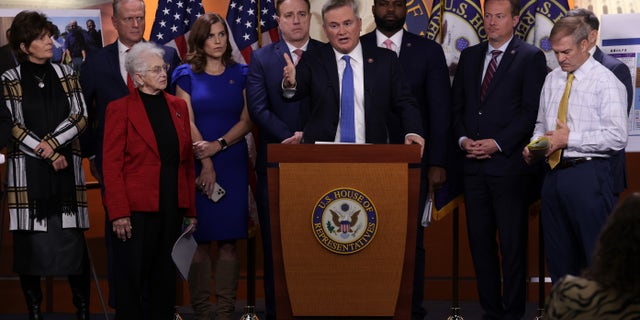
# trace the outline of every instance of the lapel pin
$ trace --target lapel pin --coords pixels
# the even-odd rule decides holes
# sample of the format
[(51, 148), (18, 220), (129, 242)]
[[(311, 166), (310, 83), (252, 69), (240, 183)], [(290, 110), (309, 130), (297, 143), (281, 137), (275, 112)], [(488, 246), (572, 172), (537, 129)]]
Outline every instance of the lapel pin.
[(177, 118), (181, 118), (181, 114), (178, 112), (176, 112), (176, 114)]
[(229, 84), (233, 85), (235, 82), (234, 80), (229, 80)]
[(367, 63), (373, 63), (374, 61), (374, 59), (373, 58), (369, 58), (367, 61), (369, 62)]
[(406, 45), (407, 47), (411, 47), (412, 45), (412, 43), (407, 43)]

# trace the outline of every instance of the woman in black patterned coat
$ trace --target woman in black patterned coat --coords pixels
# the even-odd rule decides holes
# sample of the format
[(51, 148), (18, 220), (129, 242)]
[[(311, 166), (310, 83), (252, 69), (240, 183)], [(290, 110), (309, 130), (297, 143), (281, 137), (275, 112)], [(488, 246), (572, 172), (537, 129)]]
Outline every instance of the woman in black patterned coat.
[(2, 73), (3, 107), (11, 113), (12, 123), (11, 138), (7, 146), (7, 195), (9, 204), (10, 228), (13, 232), (14, 256), (13, 270), (18, 273), (29, 312), (29, 319), (42, 319), (40, 308), (42, 298), (40, 276), (68, 276), (78, 319), (89, 319), (89, 268), (84, 232), (89, 226), (85, 183), (80, 150), (79, 136), (86, 126), (87, 114), (77, 75), (67, 66), (49, 63), (53, 54), (51, 37), (52, 24), (43, 13), (22, 10), (13, 20), (9, 40), (10, 46), (16, 54), (19, 65)]

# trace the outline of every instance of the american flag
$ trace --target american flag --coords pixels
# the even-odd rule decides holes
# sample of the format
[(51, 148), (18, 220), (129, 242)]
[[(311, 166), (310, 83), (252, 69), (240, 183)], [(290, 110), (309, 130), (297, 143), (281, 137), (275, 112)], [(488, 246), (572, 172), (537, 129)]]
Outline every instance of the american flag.
[(279, 40), (279, 36), (277, 26), (274, 0), (231, 0), (229, 6), (226, 19), (232, 36), (230, 38), (233, 49), (233, 56), (236, 61), (245, 64), (249, 62), (252, 51), (262, 46)]
[(204, 9), (200, 0), (159, 0), (154, 22), (151, 33), (151, 40), (159, 44), (165, 45), (176, 48), (181, 58), (184, 58), (187, 52), (187, 47), (186, 38), (193, 24), (198, 17), (204, 14)]

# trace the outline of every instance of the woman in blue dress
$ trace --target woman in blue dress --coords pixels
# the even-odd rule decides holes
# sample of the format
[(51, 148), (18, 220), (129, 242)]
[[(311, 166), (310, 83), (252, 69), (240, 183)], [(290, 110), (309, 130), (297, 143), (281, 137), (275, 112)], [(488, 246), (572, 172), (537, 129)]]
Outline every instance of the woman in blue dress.
[[(212, 240), (217, 242), (217, 259), (215, 268), (216, 320), (230, 319), (234, 311), (239, 271), (239, 263), (236, 250), (236, 239), (247, 238), (248, 206), (248, 149), (244, 137), (252, 128), (245, 101), (245, 89), (247, 66), (233, 62), (228, 29), (222, 17), (212, 12), (199, 17), (193, 25), (188, 41), (190, 51), (187, 55), (186, 63), (175, 69), (172, 79), (177, 96), (186, 100), (192, 125), (192, 136), (196, 161), (196, 185), (201, 192), (195, 197), (199, 224), (194, 236), (199, 245), (192, 263), (189, 276), (190, 298), (196, 319), (211, 319), (210, 291), (211, 263), (209, 255)], [(216, 182), (226, 191), (225, 195), (215, 203), (210, 199)]]

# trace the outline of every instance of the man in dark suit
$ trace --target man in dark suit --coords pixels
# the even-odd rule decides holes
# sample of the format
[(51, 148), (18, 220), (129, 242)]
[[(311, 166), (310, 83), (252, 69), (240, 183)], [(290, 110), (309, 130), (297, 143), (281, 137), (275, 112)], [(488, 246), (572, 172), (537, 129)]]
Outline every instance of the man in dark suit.
[[(629, 113), (633, 103), (634, 93), (631, 74), (629, 68), (623, 63), (617, 59), (603, 52), (596, 44), (598, 36), (599, 25), (599, 21), (593, 12), (582, 8), (577, 8), (568, 12), (566, 16), (573, 16), (580, 17), (590, 29), (589, 38), (589, 52), (594, 58), (597, 61), (609, 69), (624, 85), (627, 93), (627, 115)], [(613, 179), (613, 183), (614, 201), (617, 203), (620, 194), (627, 186), (625, 149), (612, 153), (610, 159), (611, 171)]]
[[(489, 41), (467, 48), (462, 52), (454, 79), (452, 101), (454, 134), (464, 155), (464, 190), (469, 242), (478, 283), (479, 300), (484, 312), (483, 319), (521, 319), (525, 311), (526, 287), (527, 219), (527, 168), (520, 152), (529, 141), (529, 133), (535, 124), (541, 88), (546, 74), (546, 65), (544, 53), (514, 36), (514, 28), (519, 21), (519, 0), (485, 0), (484, 27)], [(497, 232), (499, 244), (495, 241)]]
[[(113, 5), (113, 11), (112, 22), (118, 34), (118, 41), (91, 53), (82, 65), (80, 75), (80, 80), (85, 100), (89, 109), (90, 125), (82, 137), (82, 143), (83, 153), (90, 158), (90, 165), (91, 173), (102, 186), (102, 150), (104, 131), (104, 118), (107, 105), (112, 101), (128, 95), (127, 75), (124, 66), (124, 59), (129, 48), (143, 40), (145, 25), (145, 9), (143, 0), (114, 0)], [(173, 68), (181, 62), (175, 49), (163, 46), (165, 52), (164, 61), (172, 67), (167, 73), (169, 83)], [(114, 305), (112, 282), (113, 278), (111, 260), (112, 256), (110, 242), (111, 237), (106, 236), (109, 271), (110, 297), (109, 304)], [(105, 229), (105, 235), (111, 234), (111, 226), (106, 222)]]
[[(12, 116), (8, 108), (4, 107), (0, 107), (0, 149), (4, 148), (10, 139), (11, 135), (10, 131), (13, 124)], [(0, 47), (0, 75), (6, 71), (16, 66), (17, 65), (17, 61), (9, 43), (8, 43)], [(8, 42), (10, 30), (8, 28), (6, 32), (6, 38)], [(0, 101), (2, 101), (3, 97), (2, 89), (0, 92)]]
[[(443, 184), (446, 178), (447, 152), (453, 141), (450, 125), (451, 121), (449, 73), (443, 50), (439, 44), (433, 41), (403, 30), (407, 14), (406, 0), (375, 0), (372, 9), (377, 29), (361, 37), (361, 42), (366, 45), (388, 48), (397, 54), (405, 76), (420, 110), (423, 127), (428, 141), (422, 160), (422, 171), (420, 191), (420, 213), (423, 212), (426, 199), (433, 196), (433, 192)], [(422, 306), (424, 298), (425, 253), (423, 241), (424, 229), (421, 224), (421, 214), (418, 214), (417, 239), (412, 306), (412, 319), (423, 319), (427, 313)], [(401, 143), (405, 140), (399, 115), (393, 114), (389, 122), (390, 139), (391, 143)]]
[(304, 117), (303, 112), (306, 100), (291, 102), (284, 99), (281, 94), (282, 69), (287, 64), (283, 55), (288, 54), (296, 62), (300, 59), (303, 52), (319, 47), (321, 43), (308, 37), (311, 17), (309, 0), (278, 0), (276, 4), (277, 20), (282, 39), (253, 52), (250, 61), (246, 92), (249, 112), (253, 122), (257, 125), (259, 132), (256, 166), (258, 187), (257, 194), (257, 200), (264, 255), (265, 316), (267, 320), (275, 319), (275, 304), (270, 226), (266, 161), (268, 144), (296, 144), (301, 142)]
[(286, 54), (287, 65), (284, 69), (283, 89), (285, 97), (298, 99), (309, 97), (308, 115), (303, 132), (303, 142), (310, 143), (321, 141), (360, 143), (389, 143), (387, 124), (390, 112), (396, 112), (401, 115), (405, 135), (404, 144), (416, 143), (424, 146), (419, 110), (403, 77), (397, 57), (388, 50), (361, 43), (359, 39), (362, 23), (361, 18), (357, 15), (359, 3), (357, 0), (329, 0), (322, 8), (323, 28), (330, 42), (306, 53), (296, 66)]
[[(5, 71), (14, 67), (17, 65), (17, 61), (9, 43), (8, 43), (0, 47), (0, 76)], [(6, 36), (7, 42), (9, 38), (10, 29), (6, 29)]]

